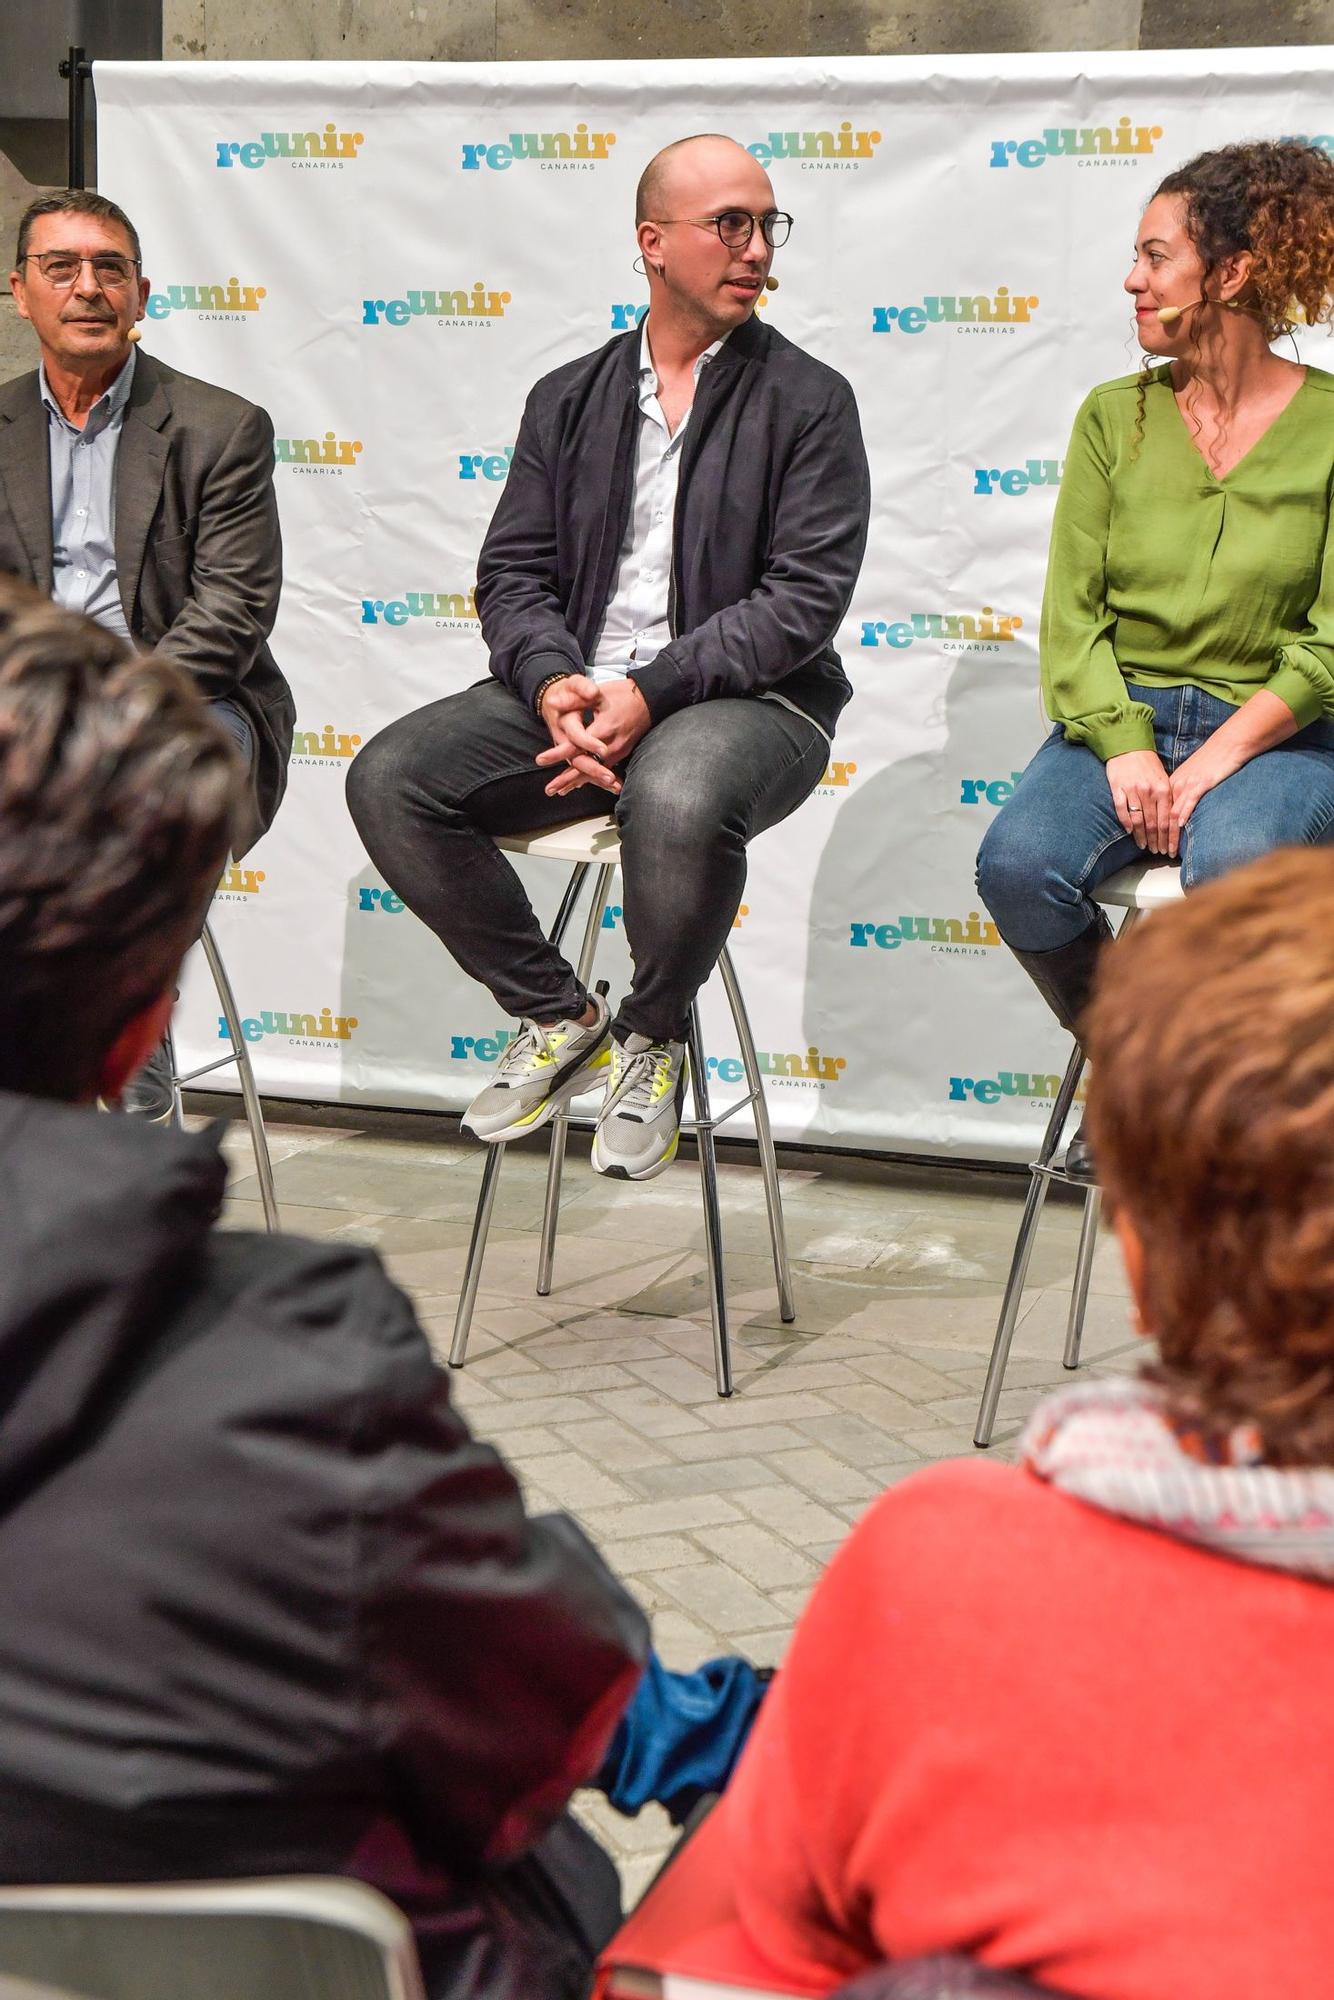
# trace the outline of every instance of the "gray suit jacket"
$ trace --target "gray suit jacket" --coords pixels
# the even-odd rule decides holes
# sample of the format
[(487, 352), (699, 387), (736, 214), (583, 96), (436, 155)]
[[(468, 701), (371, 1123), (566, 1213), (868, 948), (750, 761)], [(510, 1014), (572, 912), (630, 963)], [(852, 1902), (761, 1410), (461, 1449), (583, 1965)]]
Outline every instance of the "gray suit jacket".
[[(269, 825), (283, 794), (295, 716), (291, 693), (267, 646), (281, 587), (281, 543), (273, 481), (273, 428), (265, 411), (228, 391), (182, 374), (140, 350), (117, 452), (115, 479), (115, 541), (119, 594), (134, 639), (187, 669), (207, 698), (227, 697), (246, 713), (257, 750), (234, 851), (243, 853)], [(0, 569), (22, 576), (50, 594), (53, 571), (48, 425), (35, 371), (0, 387)]]

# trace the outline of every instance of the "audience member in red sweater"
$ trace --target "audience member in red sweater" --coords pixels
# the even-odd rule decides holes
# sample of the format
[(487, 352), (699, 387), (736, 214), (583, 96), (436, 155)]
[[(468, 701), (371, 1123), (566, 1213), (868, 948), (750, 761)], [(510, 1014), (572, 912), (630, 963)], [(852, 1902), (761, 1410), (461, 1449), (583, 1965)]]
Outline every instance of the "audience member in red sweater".
[(1044, 1403), (1026, 1435), (1023, 1466), (956, 1460), (912, 1476), (880, 1499), (832, 1563), (801, 1623), (729, 1792), (700, 1835), (730, 1877), (751, 1971), (822, 1994), (873, 1963), (952, 1949), (1095, 2000), (1216, 2000), (1223, 1995), (1325, 2000), (1334, 1979), (1334, 1905), (1327, 1878), (1334, 1814), (1334, 871), (1328, 855), (1289, 849), (1204, 888), (1109, 950), (1086, 1030), (1095, 1081), (1090, 1128), (1129, 1275), (1137, 1324), (1157, 1337), (1158, 1357), (1136, 1380), (1082, 1383)]

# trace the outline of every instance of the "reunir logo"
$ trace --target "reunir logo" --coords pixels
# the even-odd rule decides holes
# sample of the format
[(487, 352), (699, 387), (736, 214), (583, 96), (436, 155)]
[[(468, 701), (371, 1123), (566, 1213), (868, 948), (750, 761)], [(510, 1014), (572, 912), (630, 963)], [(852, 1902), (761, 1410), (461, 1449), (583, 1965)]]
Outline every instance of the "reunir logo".
[(607, 160), (616, 140), (616, 133), (590, 133), (585, 123), (579, 123), (573, 133), (510, 133), (505, 141), (463, 143), (461, 164), (464, 171), (480, 171), (483, 167), (503, 172), (516, 163), (538, 162), (545, 170), (560, 171), (592, 170), (595, 163)]
[(408, 591), (402, 599), (386, 600), (363, 598), (361, 602), (361, 623), (368, 625), (384, 624), (393, 627), (404, 626), (411, 618), (432, 618), (439, 624), (479, 623), (474, 588), (463, 592), (434, 592)]
[(832, 796), (836, 793), (849, 788), (858, 770), (856, 761), (831, 761), (825, 770), (816, 789), (816, 795)]
[(224, 900), (235, 901), (259, 895), (267, 873), (261, 869), (243, 868), (239, 862), (231, 862), (215, 890), (215, 897)]
[(1009, 801), (1022, 775), (1022, 771), (1012, 771), (1008, 779), (987, 779), (983, 777), (969, 777), (960, 779), (960, 804), (967, 806), (983, 804), (998, 807)]
[(506, 479), (514, 453), (514, 445), (506, 445), (502, 451), (489, 453), (465, 452), (458, 455), (459, 470), (458, 476), (461, 481), (474, 481), (480, 479), (491, 482), (502, 482)]
[[(334, 1041), (348, 1041), (359, 1025), (358, 1017), (338, 1017), (326, 1006), (319, 1014), (282, 1012), (263, 1010), (259, 1016), (243, 1018), (240, 1025), (246, 1043), (256, 1043), (271, 1035), (306, 1044)], [(230, 1036), (225, 1016), (219, 1016), (219, 1039), (229, 1040)]]
[(1129, 116), (1122, 116), (1114, 130), (1108, 127), (1084, 128), (1044, 128), (1040, 136), (1019, 139), (998, 139), (991, 141), (989, 165), (994, 169), (1007, 169), (1013, 162), (1026, 170), (1040, 167), (1050, 158), (1075, 158), (1080, 166), (1138, 166), (1140, 156), (1151, 154), (1164, 129), (1159, 125), (1133, 126)]
[(1063, 473), (1063, 460), (1029, 458), (1021, 468), (975, 468), (973, 494), (989, 496), (997, 492), (1012, 497), (1021, 496), (1035, 486), (1058, 487)]
[(983, 649), (996, 650), (1001, 643), (1013, 641), (1017, 630), (1024, 622), (1020, 615), (997, 615), (991, 606), (983, 606), (979, 615), (915, 612), (907, 619), (894, 622), (866, 620), (862, 623), (860, 643), (863, 647), (885, 646), (903, 650), (920, 640), (944, 641), (944, 650)]
[(901, 916), (894, 922), (850, 922), (849, 946), (856, 948), (874, 946), (883, 950), (897, 950), (901, 944), (926, 943), (934, 949), (975, 955), (983, 948), (999, 947), (1002, 941), (995, 925), (974, 909), (965, 919), (933, 916)]
[(242, 286), (234, 275), (226, 284), (185, 285), (171, 284), (161, 291), (150, 293), (145, 310), (150, 320), (166, 320), (175, 311), (195, 312), (208, 317), (231, 317), (259, 312), (262, 300), (267, 296), (265, 287)]
[[(1062, 1080), (1058, 1074), (1015, 1071), (1002, 1070), (994, 1077), (950, 1076), (947, 1094), (949, 1101), (962, 1102), (974, 1101), (987, 1105), (995, 1105), (1007, 1097), (1031, 1101), (1049, 1101), (1057, 1096)], [(1077, 1103), (1085, 1100), (1089, 1080), (1085, 1075), (1074, 1095)]]
[(857, 170), (863, 162), (872, 158), (882, 136), (879, 131), (866, 130), (854, 131), (851, 121), (844, 120), (837, 131), (769, 132), (763, 141), (752, 142), (746, 148), (764, 168), (775, 162), (796, 161), (806, 170)]
[(392, 299), (363, 299), (361, 325), (404, 327), (414, 318), (435, 318), (437, 325), (484, 325), (503, 315), (513, 296), (508, 290), (489, 290), (479, 279), (470, 292), (461, 289), (447, 290), (409, 289), (403, 297)]
[(339, 439), (332, 430), (326, 432), (323, 439), (274, 438), (275, 461), (303, 472), (341, 475), (345, 468), (355, 466), (364, 444), (359, 440)]
[(291, 756), (293, 761), (309, 759), (351, 759), (361, 745), (362, 737), (358, 734), (336, 732), (333, 725), (326, 723), (322, 732), (307, 730), (297, 730), (293, 738)]
[(1031, 314), (1041, 303), (1036, 295), (1011, 294), (1008, 287), (1000, 286), (993, 295), (926, 295), (920, 302), (907, 305), (878, 305), (872, 307), (872, 333), (889, 333), (896, 330), (908, 335), (919, 335), (929, 326), (951, 324), (960, 332), (1014, 332), (1018, 326), (1029, 323)]
[(359, 885), (353, 884), (353, 907), (358, 913), (394, 915), (402, 914), (406, 908), (405, 902), (394, 892), (383, 885)]
[(355, 159), (365, 136), (359, 132), (340, 132), (331, 121), (321, 132), (263, 132), (251, 141), (216, 141), (216, 167), (229, 170), (236, 165), (251, 171), (260, 169), (271, 160), (280, 159), (305, 168), (341, 168), (347, 160)]

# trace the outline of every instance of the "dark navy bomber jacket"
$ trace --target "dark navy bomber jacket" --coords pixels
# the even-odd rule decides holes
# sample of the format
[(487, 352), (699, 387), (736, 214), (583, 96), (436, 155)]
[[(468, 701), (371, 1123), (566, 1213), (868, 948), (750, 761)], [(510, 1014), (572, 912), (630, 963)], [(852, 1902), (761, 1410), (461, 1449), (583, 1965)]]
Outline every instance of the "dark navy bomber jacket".
[[(716, 697), (780, 694), (830, 734), (852, 690), (832, 645), (861, 568), (869, 523), (869, 474), (854, 395), (844, 377), (753, 317), (734, 331), (699, 381), (683, 448), (675, 514), (670, 606), (671, 640), (650, 664), (631, 670), (656, 723), (679, 708)], [(640, 331), (635, 329), (541, 379), (528, 396), (507, 481), (480, 553), (476, 599), (492, 672), (527, 705), (552, 675), (585, 672), (609, 601), (632, 507), (637, 432)]]

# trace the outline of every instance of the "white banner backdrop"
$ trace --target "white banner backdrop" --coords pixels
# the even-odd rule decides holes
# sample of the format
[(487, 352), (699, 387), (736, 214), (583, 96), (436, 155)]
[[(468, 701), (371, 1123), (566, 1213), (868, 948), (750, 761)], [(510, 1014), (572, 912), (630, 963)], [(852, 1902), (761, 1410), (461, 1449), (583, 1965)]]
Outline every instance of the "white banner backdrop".
[[(869, 553), (839, 646), (854, 688), (821, 789), (789, 822), (757, 841), (734, 944), (780, 1137), (858, 1148), (1005, 1159), (1031, 1148), (1069, 1047), (988, 925), (972, 881), (979, 838), (1040, 739), (1036, 645), (1046, 543), (1070, 422), (1088, 386), (1139, 365), (1123, 281), (1141, 209), (1160, 177), (1201, 149), (1247, 137), (1306, 136), (1327, 147), (1334, 49), (1202, 53), (610, 64), (98, 64), (99, 183), (139, 224), (151, 286), (144, 348), (264, 404), (274, 419), (287, 579), (273, 647), (296, 692), (300, 719), (288, 793), (272, 833), (226, 880), (213, 914), (264, 1090), (298, 1098), (459, 1109), (482, 1084), (513, 1027), (375, 876), (342, 803), (348, 761), (383, 724), (486, 673), (472, 595), (477, 549), (503, 483), (525, 394), (538, 375), (637, 323), (648, 301), (633, 268), (633, 186), (656, 148), (694, 130), (732, 133), (764, 162), (795, 225), (765, 317), (851, 379), (861, 407), (874, 489)], [(177, 1035), (190, 1064), (222, 1053), (208, 978), (192, 960)], [(715, 981), (705, 999), (705, 1035), (719, 1101), (739, 1094), (735, 1040)], [(621, 991), (629, 968), (614, 902), (598, 970)], [(552, 915), (565, 871), (523, 864), (538, 911)], [(1334, 367), (1321, 336), (1309, 358)]]

